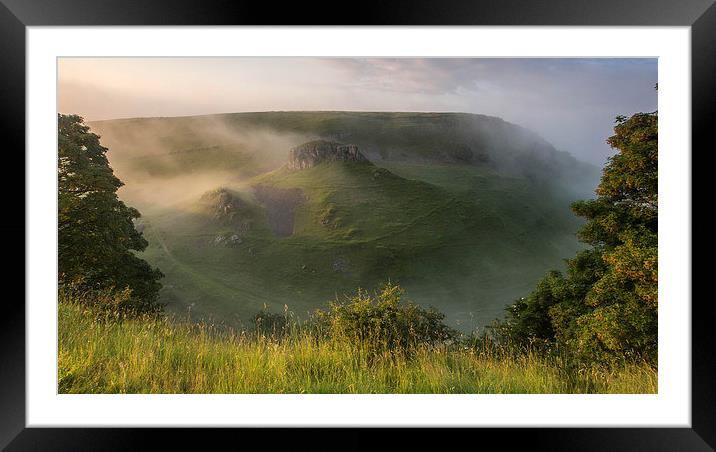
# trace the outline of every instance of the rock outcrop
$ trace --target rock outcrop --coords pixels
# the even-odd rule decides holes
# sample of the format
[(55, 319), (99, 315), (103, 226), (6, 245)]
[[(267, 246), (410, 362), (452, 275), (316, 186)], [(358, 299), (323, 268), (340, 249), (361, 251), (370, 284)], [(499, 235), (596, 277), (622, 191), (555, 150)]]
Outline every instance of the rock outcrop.
[(200, 200), (200, 204), (206, 213), (210, 215), (212, 219), (221, 224), (227, 226), (231, 226), (242, 233), (248, 231), (251, 227), (252, 222), (251, 218), (250, 208), (247, 203), (224, 188), (219, 188), (203, 194)]
[(235, 198), (230, 192), (223, 188), (218, 188), (218, 189), (210, 191), (204, 194), (200, 199), (201, 204), (210, 211), (214, 219), (229, 220), (233, 220), (242, 206), (242, 202)]
[(362, 162), (369, 162), (367, 158), (359, 151), (357, 146), (352, 144), (345, 144), (322, 140), (318, 140), (305, 143), (290, 150), (289, 159), (287, 167), (292, 170), (298, 170), (310, 168), (320, 163), (335, 161)]

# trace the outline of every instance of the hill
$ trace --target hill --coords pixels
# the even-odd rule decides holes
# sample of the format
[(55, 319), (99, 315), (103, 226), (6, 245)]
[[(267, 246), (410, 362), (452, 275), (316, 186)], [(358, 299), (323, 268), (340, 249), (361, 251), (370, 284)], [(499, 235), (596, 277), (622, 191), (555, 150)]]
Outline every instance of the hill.
[[(370, 161), (397, 161), (417, 163), (458, 163), (491, 168), (504, 174), (561, 184), (563, 188), (577, 189), (586, 196), (590, 197), (599, 177), (599, 168), (579, 161), (566, 152), (557, 150), (534, 132), (496, 117), (462, 113), (364, 112), (339, 112), (277, 112), (237, 113), (186, 117), (125, 119), (91, 122), (92, 128), (103, 137), (103, 141), (113, 152), (122, 154), (122, 160), (131, 160), (132, 176), (146, 172), (153, 176), (168, 172), (173, 175), (207, 169), (238, 169), (248, 172), (258, 173), (269, 167), (275, 168), (285, 163), (286, 151), (297, 144), (313, 140), (327, 140), (355, 144)], [(207, 155), (197, 167), (192, 152)], [(212, 148), (208, 156), (206, 148)]]
[(204, 117), (132, 119), (91, 123), (92, 129), (101, 135), (116, 173), (127, 183), (121, 195), (145, 214), (140, 224), (150, 244), (144, 256), (166, 274), (163, 298), (171, 311), (233, 323), (245, 321), (264, 306), (281, 311), (285, 305), (301, 316), (337, 296), (361, 286), (371, 288), (391, 278), (407, 288), (417, 303), (437, 306), (453, 325), (466, 329), (485, 324), (500, 315), (504, 306), (528, 291), (547, 268), (559, 267), (562, 259), (579, 248), (574, 235), (578, 222), (567, 206), (586, 189), (569, 181), (599, 177), (595, 169), (553, 148), (535, 134), (498, 119), (477, 115), (451, 114), (311, 112), (226, 114)]

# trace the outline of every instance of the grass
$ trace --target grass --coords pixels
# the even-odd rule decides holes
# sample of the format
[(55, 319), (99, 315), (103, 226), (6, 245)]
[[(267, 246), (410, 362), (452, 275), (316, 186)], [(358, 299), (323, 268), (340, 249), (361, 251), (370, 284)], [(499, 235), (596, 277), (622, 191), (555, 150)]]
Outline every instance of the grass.
[[(142, 257), (165, 273), (161, 297), (170, 312), (198, 319), (215, 319), (236, 325), (265, 305), (279, 311), (287, 303), (302, 317), (336, 295), (360, 287), (373, 288), (388, 279), (400, 282), (422, 305), (432, 304), (447, 314), (451, 325), (464, 330), (487, 324), (502, 313), (503, 307), (529, 292), (546, 270), (563, 267), (563, 258), (574, 254), (579, 246), (574, 234), (580, 223), (569, 210), (570, 202), (579, 198), (565, 179), (593, 180), (584, 174), (600, 173), (557, 151), (534, 134), (496, 118), (479, 115), (447, 113), (371, 112), (264, 112), (169, 118), (141, 118), (93, 122), (90, 127), (99, 134), (119, 177), (127, 183), (124, 200), (142, 212), (149, 247)], [(251, 201), (251, 185), (260, 183), (287, 189), (300, 189), (307, 199), (295, 209), (293, 235), (285, 237), (271, 233), (260, 205), (250, 215), (251, 231), (240, 233), (243, 242), (233, 247), (217, 246), (213, 239), (238, 233), (237, 228), (205, 219), (184, 201), (202, 196), (191, 190), (194, 185), (213, 189), (221, 185)], [(291, 147), (319, 137), (354, 144), (376, 165), (329, 164), (298, 172), (281, 171)]]
[(400, 353), (383, 352), (372, 360), (358, 342), (331, 338), (318, 339), (308, 334), (295, 333), (282, 340), (218, 328), (211, 325), (182, 323), (165, 318), (146, 318), (126, 320), (101, 319), (78, 304), (61, 300), (59, 307), (58, 387), (60, 393), (657, 393), (657, 372), (646, 365), (629, 365), (616, 369), (583, 369), (579, 371), (567, 371), (558, 360), (532, 353), (510, 356), (487, 349), (478, 350), (452, 346), (420, 346), (410, 358)]
[[(322, 306), (316, 303), (357, 287), (375, 287), (387, 279), (400, 282), (425, 305), (433, 304), (447, 314), (453, 326), (471, 328), (473, 321), (487, 323), (500, 314), (504, 306), (528, 291), (547, 269), (562, 266), (562, 258), (576, 252), (577, 242), (573, 235), (578, 225), (565, 200), (560, 202), (544, 192), (534, 190), (523, 178), (506, 178), (484, 168), (452, 164), (444, 165), (390, 164), (389, 171), (372, 165), (333, 163), (298, 172), (279, 171), (263, 175), (251, 182), (286, 189), (300, 188), (307, 200), (296, 209), (294, 235), (280, 238), (268, 230), (259, 209), (251, 230), (242, 234), (242, 244), (229, 248), (210, 244), (215, 236), (233, 233), (224, 225), (213, 223), (188, 209), (158, 213), (145, 211), (145, 234), (151, 245), (142, 256), (165, 272), (163, 298), (172, 312), (182, 315), (190, 308), (195, 318), (213, 318), (235, 323), (267, 305), (279, 311), (285, 303), (302, 315)], [(343, 269), (336, 270), (334, 262), (344, 262)], [(245, 194), (246, 188), (233, 187), (234, 191)]]
[[(574, 235), (579, 223), (568, 209), (578, 182), (591, 190), (598, 171), (556, 150), (534, 134), (494, 117), (447, 113), (272, 112), (195, 117), (130, 119), (92, 123), (121, 179), (127, 182), (127, 204), (142, 206), (144, 234), (151, 245), (141, 256), (166, 274), (161, 299), (173, 314), (187, 321), (151, 318), (128, 320), (104, 319), (74, 303), (59, 303), (59, 392), (66, 393), (652, 393), (657, 391), (657, 373), (649, 367), (634, 364), (615, 369), (567, 369), (557, 358), (532, 352), (508, 356), (504, 350), (453, 345), (419, 346), (409, 358), (402, 353), (384, 352), (375, 356), (359, 341), (295, 333), (280, 340), (240, 331), (241, 324), (265, 305), (275, 311), (288, 304), (300, 316), (326, 305), (321, 303), (357, 287), (373, 288), (389, 279), (406, 287), (420, 304), (437, 306), (452, 325), (467, 332), (501, 315), (505, 305), (529, 292), (546, 270), (557, 267), (579, 247)], [(298, 173), (280, 170), (291, 147), (319, 137), (355, 144), (377, 165), (325, 164)], [(253, 224), (248, 231), (212, 219), (192, 205), (183, 204), (206, 179), (223, 185), (252, 206), (245, 219)], [(302, 191), (307, 200), (295, 209), (294, 235), (286, 237), (271, 233), (261, 206), (252, 199), (250, 186), (258, 183)], [(241, 233), (241, 242), (232, 247), (216, 245), (215, 237)], [(154, 206), (153, 198), (168, 200)]]
[(234, 172), (239, 176), (253, 176), (264, 170), (256, 161), (255, 157), (248, 153), (241, 146), (233, 145), (216, 145), (168, 152), (160, 155), (150, 155), (136, 157), (130, 160), (133, 171), (146, 173), (147, 176), (157, 178), (167, 178), (179, 175), (201, 173), (208, 170), (221, 169)]
[[(372, 160), (400, 161), (411, 160), (438, 162), (467, 162), (478, 163), (488, 160), (499, 167), (520, 172), (526, 171), (545, 180), (561, 179), (568, 183), (583, 182), (585, 177), (595, 184), (599, 176), (599, 169), (578, 161), (565, 152), (556, 151), (552, 146), (534, 133), (496, 117), (458, 113), (301, 111), (295, 112), (271, 112), (241, 113), (169, 118), (139, 118), (90, 122), (91, 128), (102, 136), (104, 145), (127, 155), (155, 150), (184, 150), (220, 144), (234, 145), (238, 142), (253, 155), (276, 162), (284, 162), (289, 147), (319, 138), (356, 144)], [(250, 139), (246, 136), (258, 132), (265, 132), (270, 135), (288, 137), (287, 141), (278, 142)], [(588, 195), (594, 187), (588, 187)]]

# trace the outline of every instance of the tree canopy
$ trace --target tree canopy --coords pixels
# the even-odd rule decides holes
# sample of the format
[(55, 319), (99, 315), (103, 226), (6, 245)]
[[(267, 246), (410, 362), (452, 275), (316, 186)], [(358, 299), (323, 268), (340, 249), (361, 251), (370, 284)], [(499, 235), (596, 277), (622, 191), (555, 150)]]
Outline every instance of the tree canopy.
[(594, 199), (575, 202), (572, 206), (573, 211), (588, 220), (578, 233), (578, 239), (592, 246), (567, 261), (566, 275), (556, 271), (550, 272), (528, 296), (508, 307), (506, 319), (494, 325), (497, 336), (519, 343), (533, 343), (537, 341), (555, 345), (580, 360), (607, 362), (628, 359), (642, 359), (657, 364), (658, 261), (658, 112), (635, 114), (629, 118), (622, 116), (617, 117), (613, 135), (606, 141), (618, 152), (608, 160)]
[(100, 144), (99, 136), (91, 132), (80, 116), (59, 114), (58, 120), (58, 276), (60, 285), (92, 290), (116, 289), (127, 294), (122, 303), (122, 309), (137, 312), (155, 311), (159, 306), (157, 301), (162, 273), (135, 255), (132, 251), (143, 251), (147, 246), (147, 242), (135, 227), (134, 220), (140, 217), (140, 213), (120, 200), (116, 192), (123, 184), (114, 174), (106, 155), (107, 149)]

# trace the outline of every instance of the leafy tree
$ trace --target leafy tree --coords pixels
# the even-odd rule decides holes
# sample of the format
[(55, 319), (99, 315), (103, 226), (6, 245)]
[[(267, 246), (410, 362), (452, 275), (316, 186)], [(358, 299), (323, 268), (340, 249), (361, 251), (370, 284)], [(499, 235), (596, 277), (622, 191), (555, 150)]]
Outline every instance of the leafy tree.
[(567, 275), (552, 271), (542, 280), (531, 294), (508, 307), (506, 319), (496, 325), (494, 331), (500, 336), (518, 343), (540, 340), (555, 344), (579, 360), (605, 362), (626, 359), (644, 359), (655, 364), (657, 359), (658, 255), (658, 114), (654, 113), (636, 113), (631, 118), (617, 117), (614, 135), (606, 141), (619, 152), (609, 159), (596, 192), (596, 199), (579, 201), (572, 205), (573, 211), (588, 220), (578, 233), (579, 239), (592, 246), (567, 261)]
[(658, 260), (658, 118), (655, 112), (634, 114), (631, 118), (618, 117), (615, 133), (607, 142), (620, 153), (610, 158), (597, 191), (597, 199), (575, 203), (573, 211), (589, 220), (579, 233), (579, 238), (600, 251), (606, 269), (591, 287), (584, 299), (589, 311), (576, 319), (576, 328), (569, 334), (570, 344), (578, 353), (600, 359), (611, 357), (640, 357), (656, 363), (657, 354)]
[(82, 118), (76, 115), (58, 115), (58, 261), (60, 286), (94, 290), (116, 289), (123, 292), (130, 291), (123, 309), (138, 312), (154, 311), (158, 309), (157, 298), (161, 284), (157, 281), (164, 275), (157, 269), (151, 268), (149, 264), (135, 255), (132, 251), (143, 251), (148, 243), (136, 229), (133, 221), (141, 216), (136, 209), (126, 206), (117, 196), (116, 192), (123, 184), (113, 173), (106, 156), (107, 148), (100, 145), (99, 136), (89, 131)]
[(493, 328), (498, 329), (503, 340), (508, 340), (513, 344), (523, 345), (538, 342), (548, 343), (554, 340), (555, 332), (550, 315), (550, 309), (562, 300), (562, 293), (564, 286), (564, 278), (559, 271), (550, 271), (538, 284), (534, 290), (526, 297), (518, 299), (511, 305), (507, 307), (505, 320), (494, 325)]

